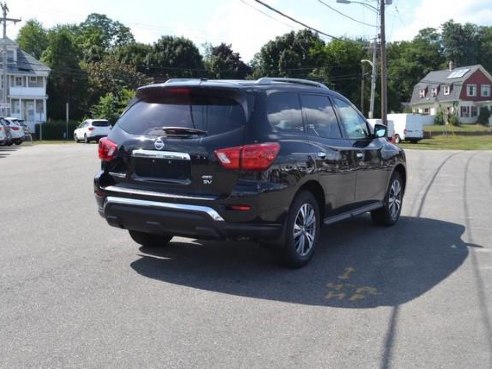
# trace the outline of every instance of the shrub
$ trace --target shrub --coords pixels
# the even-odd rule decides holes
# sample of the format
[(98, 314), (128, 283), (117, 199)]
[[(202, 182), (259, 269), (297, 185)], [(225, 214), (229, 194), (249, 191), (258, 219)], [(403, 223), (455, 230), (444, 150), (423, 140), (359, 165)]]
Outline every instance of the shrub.
[(477, 123), (484, 125), (489, 125), (489, 119), (491, 115), (489, 108), (484, 106), (480, 108), (480, 112), (477, 121)]
[[(81, 122), (75, 121), (68, 121), (68, 138), (67, 135), (67, 123), (63, 121), (55, 121), (47, 123), (38, 124), (40, 123), (35, 124), (35, 128), (34, 139), (53, 140), (73, 140), (73, 133), (80, 123)], [(41, 136), (41, 128), (42, 130), (42, 137)], [(42, 124), (42, 128), (40, 127)]]
[(451, 114), (448, 119), (448, 123), (453, 125), (454, 126), (460, 126), (461, 123), (457, 114), (455, 113), (453, 114)]
[(436, 115), (434, 119), (434, 124), (437, 125), (444, 125), (445, 123), (444, 114), (442, 110), (439, 110)]

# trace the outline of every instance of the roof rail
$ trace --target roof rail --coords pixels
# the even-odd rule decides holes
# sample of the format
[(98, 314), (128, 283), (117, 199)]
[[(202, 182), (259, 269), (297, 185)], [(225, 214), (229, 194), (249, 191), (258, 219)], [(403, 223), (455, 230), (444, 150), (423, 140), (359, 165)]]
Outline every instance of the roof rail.
[(305, 79), (292, 78), (274, 77), (264, 77), (257, 80), (256, 83), (261, 84), (271, 84), (276, 82), (281, 83), (288, 83), (297, 84), (316, 87), (320, 88), (329, 89), (327, 86), (321, 83)]

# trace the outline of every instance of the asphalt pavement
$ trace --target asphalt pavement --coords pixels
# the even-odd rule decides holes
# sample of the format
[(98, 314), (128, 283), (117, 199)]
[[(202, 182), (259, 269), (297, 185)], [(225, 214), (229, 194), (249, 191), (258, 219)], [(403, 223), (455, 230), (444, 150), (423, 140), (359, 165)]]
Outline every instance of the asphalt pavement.
[(109, 227), (97, 212), (91, 181), (98, 168), (97, 144), (63, 144), (0, 148), (0, 368), (345, 368), (459, 368), (490, 369), (492, 365), (492, 151), (431, 151), (407, 150), (408, 180), (401, 221), (390, 229), (372, 226), (368, 215), (323, 228), (318, 252), (308, 266), (297, 271), (278, 267), (267, 251), (247, 242), (216, 242), (174, 238), (169, 247), (158, 251), (138, 247), (124, 230)]

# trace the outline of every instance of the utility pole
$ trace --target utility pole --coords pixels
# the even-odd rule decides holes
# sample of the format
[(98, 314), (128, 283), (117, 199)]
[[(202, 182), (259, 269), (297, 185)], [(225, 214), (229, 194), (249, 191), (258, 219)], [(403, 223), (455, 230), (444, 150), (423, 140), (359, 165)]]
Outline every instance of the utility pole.
[(365, 80), (365, 70), (364, 63), (361, 63), (362, 72), (361, 85), (361, 101), (360, 105), (362, 114), (365, 116), (364, 111), (364, 98)]
[(7, 70), (7, 64), (8, 60), (7, 49), (7, 41), (6, 30), (7, 22), (14, 22), (14, 24), (22, 20), (20, 19), (7, 18), (7, 14), (9, 10), (6, 3), (0, 3), (3, 12), (3, 16), (0, 20), (3, 24), (3, 77), (2, 84), (3, 96), (2, 103), (4, 116), (10, 115), (8, 113), (9, 106), (8, 101), (8, 91)]
[(385, 29), (385, 2), (391, 5), (391, 1), (387, 0), (380, 0), (380, 9), (379, 13), (380, 17), (380, 43), (381, 41), (380, 49), (380, 53), (381, 61), (380, 59), (381, 67), (381, 114), (382, 124), (387, 125), (387, 73), (386, 52)]

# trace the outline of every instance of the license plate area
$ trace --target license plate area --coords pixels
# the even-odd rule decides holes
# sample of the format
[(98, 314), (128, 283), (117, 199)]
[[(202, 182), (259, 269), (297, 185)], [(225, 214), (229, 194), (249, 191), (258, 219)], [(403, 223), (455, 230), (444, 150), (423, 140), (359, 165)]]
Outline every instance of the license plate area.
[(186, 184), (191, 183), (191, 163), (189, 154), (185, 153), (181, 153), (147, 150), (134, 150), (132, 154), (134, 163), (134, 173), (138, 180), (175, 182)]

